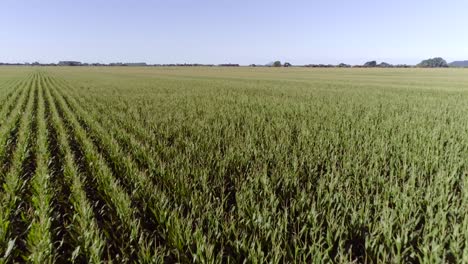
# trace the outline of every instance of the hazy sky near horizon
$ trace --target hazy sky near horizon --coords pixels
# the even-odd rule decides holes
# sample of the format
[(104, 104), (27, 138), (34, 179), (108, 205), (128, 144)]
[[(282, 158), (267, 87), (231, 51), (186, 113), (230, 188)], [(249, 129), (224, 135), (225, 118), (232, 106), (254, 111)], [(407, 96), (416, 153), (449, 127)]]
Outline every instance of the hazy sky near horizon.
[(449, 61), (468, 59), (468, 20), (466, 16), (468, 9), (468, 0), (437, 1), (431, 0), (396, 0), (392, 1), (370, 0), (326, 0), (319, 1), (233, 0), (168, 0), (164, 1), (122, 0), (1, 0), (0, 5), (0, 62), (56, 62), (60, 60), (76, 60), (90, 62), (106, 62), (191, 63), (267, 63), (274, 60), (288, 61), (294, 64), (319, 63), (341, 63), (361, 64), (368, 60), (386, 61), (390, 63), (416, 63), (428, 57), (442, 56)]

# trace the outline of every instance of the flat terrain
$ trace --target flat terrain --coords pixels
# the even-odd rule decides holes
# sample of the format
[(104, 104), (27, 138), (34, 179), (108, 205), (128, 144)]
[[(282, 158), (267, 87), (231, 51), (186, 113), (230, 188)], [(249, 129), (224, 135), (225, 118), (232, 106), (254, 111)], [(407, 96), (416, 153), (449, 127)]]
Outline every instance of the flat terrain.
[(415, 263), (468, 262), (468, 69), (323, 69), (289, 68), (182, 68), (83, 67), (31, 68), (0, 67), (0, 261), (60, 262), (146, 262), (219, 263), (350, 262)]

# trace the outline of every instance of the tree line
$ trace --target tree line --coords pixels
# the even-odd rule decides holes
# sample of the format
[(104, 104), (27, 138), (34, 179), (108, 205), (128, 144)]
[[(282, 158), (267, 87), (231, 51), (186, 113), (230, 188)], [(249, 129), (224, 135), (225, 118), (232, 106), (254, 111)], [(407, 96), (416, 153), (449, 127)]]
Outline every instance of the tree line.
[[(416, 65), (399, 64), (395, 65), (385, 62), (378, 62), (374, 60), (366, 62), (361, 65), (353, 65), (342, 63), (336, 65), (332, 64), (316, 64), (294, 65), (288, 62), (283, 63), (278, 60), (264, 65), (260, 64), (250, 64), (249, 67), (293, 67), (291, 66), (300, 67), (325, 68), (409, 68), (413, 67), (432, 68), (444, 68), (458, 66), (455, 64), (448, 64), (442, 57), (437, 57), (431, 58), (422, 61)], [(37, 62), (29, 63), (4, 63), (0, 62), (0, 65), (19, 66), (114, 66), (118, 67), (129, 66), (138, 66), (142, 67), (146, 66), (161, 67), (239, 67), (242, 65), (233, 63), (215, 64), (181, 63), (173, 64), (148, 64), (144, 62), (132, 63), (123, 63), (119, 62), (115, 63), (84, 63), (77, 61), (61, 61), (57, 63), (49, 63), (45, 64)]]

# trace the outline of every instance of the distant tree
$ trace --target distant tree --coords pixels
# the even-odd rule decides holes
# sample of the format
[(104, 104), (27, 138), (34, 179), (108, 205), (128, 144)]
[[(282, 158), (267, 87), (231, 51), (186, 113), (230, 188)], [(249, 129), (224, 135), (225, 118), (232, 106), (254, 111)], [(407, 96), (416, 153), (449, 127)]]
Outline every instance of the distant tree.
[(241, 65), (237, 64), (227, 63), (225, 64), (220, 64), (217, 66), (224, 67), (238, 67)]
[(394, 66), (390, 64), (385, 62), (381, 62), (381, 63), (377, 65), (377, 67), (386, 68), (392, 67)]
[(446, 61), (443, 58), (439, 57), (435, 57), (437, 58), (432, 58), (421, 61), (417, 66), (419, 67), (432, 68), (438, 68), (447, 67), (449, 66)]
[(393, 67), (400, 68), (409, 68), (413, 67), (410, 65), (402, 64), (398, 64)]
[(287, 62), (285, 62), (283, 66), (286, 67), (291, 67), (292, 66), (291, 63)]
[(275, 61), (272, 66), (275, 67), (281, 67), (282, 65), (280, 61)]
[(466, 61), (454, 61), (450, 63), (449, 62), (449, 67), (468, 67), (468, 61), (464, 60)]
[(61, 61), (57, 64), (60, 66), (81, 66), (82, 63), (77, 61)]
[(370, 61), (366, 62), (363, 66), (366, 67), (375, 67), (377, 66), (377, 62), (375, 61)]
[(352, 67), (349, 65), (344, 63), (340, 63), (337, 67), (343, 68)]

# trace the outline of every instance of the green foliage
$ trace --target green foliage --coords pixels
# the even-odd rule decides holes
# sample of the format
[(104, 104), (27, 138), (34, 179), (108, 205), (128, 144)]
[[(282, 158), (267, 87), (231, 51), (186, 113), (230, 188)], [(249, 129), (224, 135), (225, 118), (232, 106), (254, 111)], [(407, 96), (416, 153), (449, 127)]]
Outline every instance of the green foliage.
[(273, 65), (271, 66), (276, 67), (281, 67), (282, 65), (283, 64), (279, 61), (277, 61), (273, 62)]
[(449, 66), (446, 61), (442, 58), (438, 57), (434, 58), (432, 58), (425, 60), (421, 61), (417, 66), (419, 67), (430, 68), (444, 68), (449, 67)]
[(375, 67), (377, 66), (377, 62), (375, 61), (370, 61), (366, 62), (363, 66), (366, 67)]
[(40, 72), (25, 68), (0, 68), (0, 168), (2, 185), (0, 216), (0, 255), (2, 262), (69, 263), (135, 262), (148, 263), (315, 263), (319, 262), (442, 263), (463, 263), (468, 261), (468, 189), (466, 158), (468, 151), (467, 89), (468, 79), (461, 71), (446, 69), (380, 69), (377, 75), (374, 69), (316, 69), (292, 68), (284, 72), (268, 68), (83, 68), (43, 68)]

